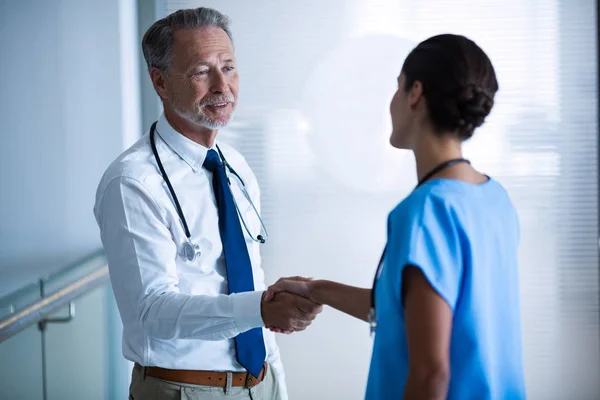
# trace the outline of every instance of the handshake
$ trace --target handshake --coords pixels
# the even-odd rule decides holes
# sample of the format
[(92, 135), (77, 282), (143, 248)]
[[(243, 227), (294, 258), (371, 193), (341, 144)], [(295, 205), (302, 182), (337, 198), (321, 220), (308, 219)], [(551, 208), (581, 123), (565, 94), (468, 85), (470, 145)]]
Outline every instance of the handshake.
[(296, 277), (281, 278), (266, 291), (263, 295), (261, 303), (261, 312), (265, 326), (273, 332), (289, 334), (295, 332), (305, 330), (322, 310), (324, 306), (315, 299), (315, 286), (318, 282), (308, 278)]

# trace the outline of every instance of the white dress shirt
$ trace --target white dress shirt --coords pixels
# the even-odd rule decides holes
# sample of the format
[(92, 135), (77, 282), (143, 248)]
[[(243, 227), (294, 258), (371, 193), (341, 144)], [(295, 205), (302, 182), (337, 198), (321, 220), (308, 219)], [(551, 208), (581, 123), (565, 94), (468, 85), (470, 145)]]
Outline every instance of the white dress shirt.
[[(245, 371), (236, 359), (234, 337), (252, 328), (264, 327), (260, 304), (265, 285), (258, 244), (244, 232), (252, 265), (255, 291), (229, 295), (226, 269), (218, 223), (218, 211), (212, 184), (212, 174), (202, 167), (208, 150), (175, 131), (162, 114), (157, 123), (155, 138), (157, 150), (182, 208), (194, 244), (200, 245), (201, 255), (191, 263), (183, 256), (183, 245), (188, 240), (167, 186), (159, 170), (151, 148), (149, 134), (145, 135), (111, 164), (102, 178), (97, 191), (94, 211), (108, 262), (111, 281), (123, 324), (123, 355), (129, 360), (144, 365), (174, 369), (225, 371)], [(219, 146), (228, 162), (244, 180), (248, 193), (260, 212), (259, 187), (254, 175), (244, 158), (231, 147), (219, 142)], [(260, 223), (250, 204), (242, 193), (240, 181), (230, 173), (232, 193), (253, 236), (260, 233)], [(273, 333), (263, 328), (268, 363), (275, 370), (284, 397), (286, 392), (284, 371)]]

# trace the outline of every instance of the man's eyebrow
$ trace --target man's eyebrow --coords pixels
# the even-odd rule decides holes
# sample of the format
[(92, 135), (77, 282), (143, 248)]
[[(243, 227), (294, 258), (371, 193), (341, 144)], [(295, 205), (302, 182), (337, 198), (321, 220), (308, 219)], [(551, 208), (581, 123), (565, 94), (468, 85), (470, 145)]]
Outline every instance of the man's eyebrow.
[[(212, 66), (212, 63), (207, 61), (200, 61), (193, 63), (194, 68), (195, 67), (200, 66)], [(229, 63), (234, 62), (236, 61), (232, 58), (229, 58), (225, 60), (224, 59), (223, 63)]]
[(200, 61), (192, 63), (191, 63), (190, 67), (191, 69), (195, 68), (199, 66), (208, 66), (212, 65), (208, 62), (204, 61)]

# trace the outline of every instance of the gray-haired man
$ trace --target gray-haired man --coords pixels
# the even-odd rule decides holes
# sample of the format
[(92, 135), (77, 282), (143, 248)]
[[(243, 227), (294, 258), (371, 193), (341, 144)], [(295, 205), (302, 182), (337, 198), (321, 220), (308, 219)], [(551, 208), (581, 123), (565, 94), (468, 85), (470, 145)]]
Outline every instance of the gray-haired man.
[[(242, 156), (231, 147), (215, 142), (218, 129), (228, 123), (237, 101), (238, 75), (227, 17), (212, 9), (199, 8), (179, 11), (155, 23), (143, 37), (143, 50), (153, 84), (163, 103), (164, 111), (152, 130), (113, 162), (99, 183), (94, 210), (108, 261), (112, 285), (124, 326), (123, 343), (124, 356), (135, 363), (130, 390), (131, 399), (194, 399), (217, 398), (287, 399), (285, 376), (273, 334), (265, 326), (281, 331), (304, 330), (322, 309), (320, 305), (288, 293), (279, 293), (273, 301), (264, 302), (264, 274), (260, 264), (257, 233), (261, 233), (259, 191), (255, 176)], [(230, 164), (239, 176), (226, 171)], [(240, 218), (249, 229), (243, 231)]]

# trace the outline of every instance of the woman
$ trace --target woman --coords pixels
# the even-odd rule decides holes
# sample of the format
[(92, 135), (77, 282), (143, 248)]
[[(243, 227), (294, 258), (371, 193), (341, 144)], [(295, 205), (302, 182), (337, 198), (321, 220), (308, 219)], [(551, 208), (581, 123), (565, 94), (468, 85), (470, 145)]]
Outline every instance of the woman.
[(477, 171), (462, 156), (461, 143), (471, 137), (491, 111), (498, 86), (493, 66), (487, 56), (473, 41), (461, 36), (445, 34), (433, 37), (419, 44), (407, 57), (398, 80), (398, 89), (390, 105), (393, 128), (390, 142), (396, 148), (413, 150), (415, 156), (419, 185), (389, 214), (387, 245), (373, 300), (370, 291), (333, 282), (298, 278), (282, 279), (270, 288), (266, 295), (267, 300), (280, 291), (293, 292), (366, 321), (375, 302), (377, 327), (366, 395), (366, 399), (520, 399), (525, 397), (522, 358), (518, 293), (517, 253), (519, 230), (517, 214), (504, 188), (495, 180)]

